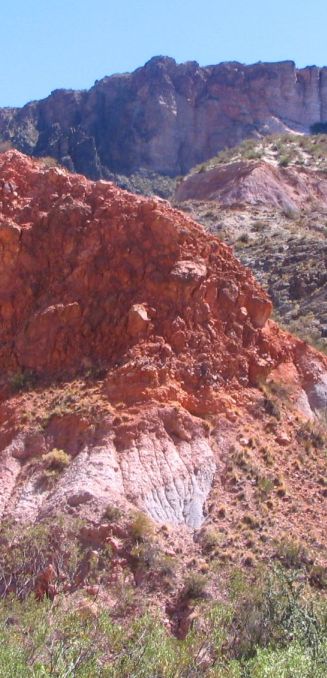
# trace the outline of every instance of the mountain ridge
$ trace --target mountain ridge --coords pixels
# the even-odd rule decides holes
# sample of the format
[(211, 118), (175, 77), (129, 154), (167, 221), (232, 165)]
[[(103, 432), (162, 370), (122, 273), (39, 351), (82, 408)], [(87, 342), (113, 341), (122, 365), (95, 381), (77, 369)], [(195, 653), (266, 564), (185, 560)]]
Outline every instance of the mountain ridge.
[(19, 150), (30, 155), (54, 157), (69, 170), (83, 173), (93, 179), (104, 178), (110, 179), (112, 174), (130, 174), (138, 170), (152, 171), (169, 176), (184, 174), (193, 166), (211, 157), (227, 146), (234, 146), (247, 137), (289, 130), (307, 132), (312, 124), (327, 120), (327, 68), (313, 66), (297, 69), (293, 61), (244, 65), (237, 62), (223, 62), (217, 65), (201, 67), (194, 61), (178, 64), (170, 57), (154, 57), (131, 73), (108, 75), (98, 81), (88, 90), (57, 89), (44, 99), (27, 103), (23, 108), (0, 108), (0, 134), (2, 141), (11, 143)]

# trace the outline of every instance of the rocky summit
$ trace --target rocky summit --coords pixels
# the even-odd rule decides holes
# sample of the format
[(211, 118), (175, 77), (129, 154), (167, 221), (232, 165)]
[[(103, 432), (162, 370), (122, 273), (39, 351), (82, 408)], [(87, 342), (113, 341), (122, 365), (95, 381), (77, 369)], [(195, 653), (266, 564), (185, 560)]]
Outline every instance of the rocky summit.
[[(29, 103), (21, 109), (0, 109), (0, 137), (25, 153), (40, 156), (52, 156), (69, 169), (83, 173), (92, 178), (111, 178), (111, 174), (129, 176), (144, 171), (145, 177), (156, 183), (151, 173), (172, 176), (183, 175), (198, 163), (208, 159), (224, 148), (233, 146), (249, 136), (258, 136), (290, 130), (308, 132), (311, 125), (327, 119), (327, 69), (313, 66), (298, 70), (292, 61), (246, 65), (236, 62), (200, 67), (196, 61), (179, 64), (169, 57), (155, 57), (132, 73), (118, 74), (103, 78), (88, 91), (56, 90), (43, 100)], [(142, 192), (142, 181), (134, 183)]]

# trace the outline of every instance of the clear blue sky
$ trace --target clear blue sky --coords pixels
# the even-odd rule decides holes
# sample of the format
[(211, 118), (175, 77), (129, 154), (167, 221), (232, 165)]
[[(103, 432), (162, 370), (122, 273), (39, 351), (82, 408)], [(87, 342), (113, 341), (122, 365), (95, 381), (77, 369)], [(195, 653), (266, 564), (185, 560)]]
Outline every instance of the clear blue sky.
[(134, 70), (155, 55), (163, 54), (174, 57), (178, 61), (197, 60), (202, 66), (228, 60), (236, 60), (247, 63), (293, 59), (299, 67), (315, 64), (321, 66), (327, 64), (327, 0), (215, 0), (2, 0), (0, 16), (0, 106), (21, 105), (31, 100), (47, 96), (51, 90), (61, 87), (70, 88), (88, 88), (98, 79), (112, 73)]

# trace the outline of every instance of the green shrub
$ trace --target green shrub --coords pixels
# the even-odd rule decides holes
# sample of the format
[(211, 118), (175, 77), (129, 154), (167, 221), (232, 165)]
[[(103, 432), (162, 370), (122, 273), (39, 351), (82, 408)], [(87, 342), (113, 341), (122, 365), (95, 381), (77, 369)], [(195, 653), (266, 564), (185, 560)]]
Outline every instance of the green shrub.
[(129, 525), (129, 530), (132, 538), (136, 541), (140, 540), (140, 541), (144, 540), (152, 535), (154, 531), (154, 525), (151, 519), (143, 512), (140, 511), (135, 513), (135, 514)]
[(114, 522), (119, 520), (122, 516), (123, 515), (122, 511), (119, 507), (111, 505), (108, 505), (105, 510), (103, 517), (105, 519), (109, 521), (110, 522)]
[(286, 568), (301, 568), (307, 560), (307, 554), (304, 546), (299, 541), (287, 536), (285, 536), (277, 542), (275, 552), (277, 557), (282, 563)]
[(193, 573), (187, 577), (184, 586), (182, 596), (183, 598), (196, 600), (198, 599), (205, 598), (207, 592), (208, 580), (206, 576), (198, 573)]
[(258, 478), (257, 482), (257, 486), (260, 496), (264, 499), (268, 497), (270, 495), (274, 488), (274, 482), (272, 478), (268, 476), (262, 476)]
[(65, 470), (65, 468), (70, 464), (70, 458), (68, 454), (62, 450), (55, 448), (53, 448), (50, 452), (43, 455), (42, 458), (44, 465), (47, 470), (59, 473)]
[(316, 660), (312, 653), (302, 646), (297, 642), (292, 642), (287, 647), (275, 649), (271, 648), (264, 649), (258, 648), (255, 659), (248, 663), (249, 675), (253, 678), (325, 678), (326, 674), (326, 666), (323, 661)]
[(207, 527), (202, 533), (200, 539), (202, 548), (204, 552), (209, 553), (217, 547), (219, 543), (221, 538), (219, 532), (212, 527)]
[(286, 155), (284, 155), (280, 157), (279, 162), (279, 166), (283, 168), (287, 167), (289, 165), (291, 160), (290, 156)]
[(55, 606), (48, 601), (37, 603), (33, 595), (20, 602), (12, 596), (0, 602), (0, 678), (110, 678), (325, 678), (327, 652), (326, 635), (326, 606), (308, 598), (297, 578), (280, 570), (260, 570), (254, 573), (254, 580), (246, 580), (239, 571), (231, 582), (229, 598), (223, 603), (200, 601), (194, 622), (184, 640), (177, 640), (156, 613), (137, 614), (135, 618), (126, 615), (125, 606), (123, 623), (99, 607), (87, 617), (81, 615), (73, 599), (67, 600), (66, 594), (57, 598)]
[(32, 372), (28, 371), (22, 371), (20, 370), (10, 376), (10, 386), (14, 392), (19, 392), (27, 390), (31, 388), (35, 385), (36, 380), (36, 376)]

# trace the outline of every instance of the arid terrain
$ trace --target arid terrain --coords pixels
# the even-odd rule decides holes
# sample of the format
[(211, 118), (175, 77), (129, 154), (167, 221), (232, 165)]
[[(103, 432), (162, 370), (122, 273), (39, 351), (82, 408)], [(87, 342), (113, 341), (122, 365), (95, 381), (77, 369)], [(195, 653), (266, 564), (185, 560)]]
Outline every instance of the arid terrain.
[[(324, 417), (327, 399), (327, 358), (268, 320), (273, 306), (248, 269), (239, 264), (228, 246), (163, 201), (134, 196), (106, 182), (96, 183), (28, 158), (13, 150), (1, 155), (1, 279), (0, 313), (2, 333), (1, 360), (1, 519), (15, 525), (16, 532), (57, 520), (84, 520), (79, 534), (88, 553), (99, 559), (104, 547), (111, 547), (107, 571), (98, 573), (105, 583), (97, 589), (98, 603), (105, 602), (109, 585), (111, 607), (121, 602), (111, 585), (122, 578), (141, 591), (178, 634), (182, 632), (191, 608), (180, 610), (176, 601), (188, 572), (206, 575), (208, 588), (220, 591), (214, 572), (231, 564), (252, 569), (259, 562), (283, 559), (292, 548), (307, 571), (325, 567), (325, 449)], [(152, 549), (173, 564), (174, 575), (167, 590), (145, 556)], [(77, 583), (55, 571), (52, 592), (75, 592)], [(93, 580), (86, 562), (77, 587), (87, 592)]]
[(239, 147), (224, 152), (197, 168), (177, 186), (174, 204), (186, 212), (233, 247), (236, 256), (253, 271), (257, 279), (264, 287), (273, 301), (276, 317), (292, 331), (326, 351), (327, 317), (326, 284), (327, 228), (327, 208), (326, 177), (327, 135), (307, 136), (284, 135), (256, 141), (246, 141)]
[[(316, 69), (295, 70), (291, 62), (274, 65), (274, 82), (295, 76), (307, 105), (301, 110), (295, 100), (297, 134), (267, 136), (265, 102), (259, 136), (206, 160), (225, 140), (187, 156), (183, 168), (202, 161), (184, 177), (163, 177), (154, 160), (119, 179), (139, 192), (135, 195), (106, 180), (95, 181), (65, 169), (50, 158), (32, 158), (11, 148), (0, 154), (0, 618), (0, 677), (190, 678), (203, 676), (223, 678), (324, 678), (326, 665), (326, 619), (327, 555), (326, 543), (327, 357), (326, 244), (327, 222), (327, 135), (303, 135), (316, 116)], [(100, 81), (93, 91), (142, 87), (148, 102), (147, 79), (162, 76), (169, 94), (172, 79), (183, 73), (177, 89), (195, 76), (217, 93), (222, 80), (240, 78), (239, 66), (224, 65), (202, 69), (190, 63), (178, 68), (173, 60), (158, 59), (133, 74)], [(18, 111), (1, 111), (12, 141), (30, 153), (49, 154), (65, 145), (56, 126), (59, 146), (49, 147), (46, 135), (35, 138), (35, 102)], [(67, 112), (67, 93), (57, 92), (42, 103), (51, 118), (55, 100)], [(264, 82), (273, 65), (251, 67), (251, 77)], [(73, 110), (87, 100), (88, 93), (69, 93)], [(172, 204), (160, 197), (140, 195), (144, 189), (171, 196)], [(277, 129), (289, 127), (288, 113), (282, 110)], [(246, 126), (237, 133), (237, 140), (258, 131)], [(102, 168), (84, 170), (91, 176), (109, 176)], [(27, 147), (26, 134), (41, 144)], [(319, 71), (320, 87), (326, 75)]]

